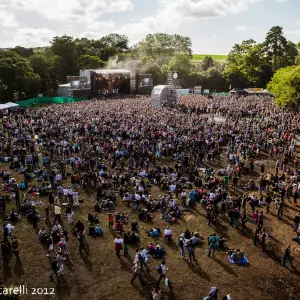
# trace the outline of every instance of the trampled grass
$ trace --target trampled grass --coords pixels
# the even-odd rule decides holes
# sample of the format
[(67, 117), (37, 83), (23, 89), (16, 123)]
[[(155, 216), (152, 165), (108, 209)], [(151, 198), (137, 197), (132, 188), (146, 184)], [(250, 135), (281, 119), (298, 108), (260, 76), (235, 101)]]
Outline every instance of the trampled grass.
[(219, 55), (203, 54), (193, 54), (193, 56), (192, 60), (195, 61), (199, 61), (199, 62), (203, 60), (205, 56), (211, 56), (215, 61), (220, 62), (225, 62), (227, 56), (225, 55)]

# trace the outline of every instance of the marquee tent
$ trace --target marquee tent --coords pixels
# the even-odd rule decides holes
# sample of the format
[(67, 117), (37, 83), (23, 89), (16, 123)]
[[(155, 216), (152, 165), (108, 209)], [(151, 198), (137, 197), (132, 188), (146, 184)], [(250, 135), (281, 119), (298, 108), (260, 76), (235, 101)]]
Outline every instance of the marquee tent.
[(19, 105), (15, 103), (9, 102), (8, 103), (2, 104), (0, 106), (0, 110), (3, 110), (11, 108), (18, 107)]

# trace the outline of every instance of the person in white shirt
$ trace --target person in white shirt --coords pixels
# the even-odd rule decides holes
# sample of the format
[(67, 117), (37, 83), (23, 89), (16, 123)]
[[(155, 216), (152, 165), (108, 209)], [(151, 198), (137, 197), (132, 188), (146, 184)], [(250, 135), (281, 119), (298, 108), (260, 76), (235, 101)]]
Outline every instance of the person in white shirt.
[(122, 249), (123, 239), (120, 238), (120, 236), (116, 236), (118, 237), (114, 240), (115, 249), (116, 253), (116, 254), (120, 259), (120, 252)]
[(12, 231), (13, 231), (15, 227), (11, 225), (11, 224), (7, 222), (5, 227), (6, 227), (8, 231), (8, 235), (11, 236), (12, 235)]
[(61, 207), (57, 205), (55, 205), (55, 215), (54, 224), (57, 220), (59, 224), (61, 220), (61, 218), (60, 220), (61, 214)]
[(170, 190), (173, 194), (175, 192), (176, 186), (174, 183), (170, 185)]
[(149, 267), (147, 265), (148, 258), (147, 254), (147, 250), (142, 247), (141, 246), (139, 254), (139, 258), (141, 266), (142, 271), (143, 270), (143, 266), (144, 266), (148, 269), (146, 270), (149, 270)]
[(55, 179), (56, 179), (57, 184), (60, 185), (62, 182), (62, 176), (59, 174), (57, 174)]
[(168, 227), (167, 227), (164, 232), (165, 239), (170, 240), (171, 240), (172, 232), (170, 228)]
[(60, 232), (62, 229), (61, 225), (57, 223), (56, 223), (53, 228), (52, 232)]

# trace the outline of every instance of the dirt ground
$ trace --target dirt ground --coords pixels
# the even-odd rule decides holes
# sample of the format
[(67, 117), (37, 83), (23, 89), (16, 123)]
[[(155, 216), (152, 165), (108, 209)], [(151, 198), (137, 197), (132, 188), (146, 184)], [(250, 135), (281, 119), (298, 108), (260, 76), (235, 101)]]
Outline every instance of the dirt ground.
[[(172, 290), (161, 284), (166, 299), (191, 300), (201, 299), (207, 295), (210, 287), (215, 286), (219, 288), (221, 296), (231, 294), (233, 300), (249, 300), (253, 299), (266, 300), (292, 300), (300, 299), (300, 272), (289, 267), (283, 268), (279, 264), (287, 244), (291, 242), (296, 268), (300, 269), (300, 247), (290, 240), (294, 235), (292, 228), (294, 215), (300, 211), (299, 207), (295, 208), (287, 201), (283, 219), (278, 221), (275, 214), (275, 205), (271, 205), (271, 213), (267, 215), (265, 227), (269, 235), (268, 246), (266, 252), (262, 252), (260, 247), (253, 246), (252, 234), (254, 225), (248, 222), (248, 232), (243, 232), (231, 227), (226, 217), (220, 217), (221, 224), (207, 226), (205, 210), (198, 204), (196, 208), (184, 214), (183, 219), (171, 227), (173, 231), (174, 243), (166, 244), (161, 237), (159, 241), (166, 249), (166, 264), (168, 268), (167, 275), (172, 285)], [(78, 249), (78, 242), (75, 237), (69, 234), (69, 256), (65, 264), (64, 282), (60, 287), (49, 279), (51, 269), (46, 249), (37, 239), (38, 230), (34, 230), (24, 217), (17, 225), (15, 232), (20, 241), (20, 253), (21, 261), (17, 261), (12, 256), (9, 269), (3, 271), (5, 286), (25, 284), (29, 288), (55, 288), (55, 295), (30, 295), (24, 296), (20, 299), (58, 299), (113, 300), (118, 299), (127, 300), (150, 299), (150, 293), (158, 278), (156, 267), (160, 264), (159, 260), (149, 258), (150, 273), (145, 272), (145, 277), (148, 284), (142, 288), (137, 279), (135, 288), (130, 283), (132, 262), (134, 258), (135, 247), (130, 248), (128, 257), (117, 258), (114, 252), (113, 241), (116, 235), (108, 230), (108, 222), (106, 213), (98, 214), (100, 223), (104, 230), (104, 237), (96, 239), (90, 237), (86, 238), (91, 251), (91, 256), (80, 255)], [(228, 240), (227, 245), (231, 248), (242, 248), (250, 264), (246, 266), (230, 265), (226, 253), (216, 252), (216, 258), (207, 257), (207, 241), (195, 251), (197, 263), (190, 264), (180, 258), (177, 243), (178, 235), (188, 228), (192, 231), (197, 230), (206, 238), (214, 232)], [(92, 212), (92, 204), (96, 195), (93, 191), (85, 192), (80, 190), (81, 196), (85, 202), (75, 209), (74, 220), (80, 219), (85, 220), (88, 212)], [(141, 239), (140, 245), (145, 247), (152, 239), (146, 235), (145, 230), (152, 228), (153, 224), (139, 222)], [(117, 203), (117, 210), (129, 215), (131, 220), (137, 218), (137, 214), (122, 203), (119, 197)], [(160, 212), (156, 212), (153, 223), (163, 230), (167, 225), (161, 218)], [(44, 224), (44, 210), (48, 200), (44, 197), (43, 204), (36, 207), (41, 211), (43, 216), (38, 225), (40, 229)], [(261, 157), (268, 170), (274, 170), (274, 162)], [(242, 180), (246, 183), (252, 176), (257, 182), (259, 174), (244, 174)], [(226, 164), (223, 156), (213, 167), (217, 169)], [(154, 187), (151, 191), (152, 198), (163, 193)], [(69, 233), (71, 229), (64, 217), (63, 221)], [(1, 169), (8, 166), (0, 165)], [(244, 193), (241, 189), (237, 193)], [(229, 194), (234, 195), (231, 189)]]

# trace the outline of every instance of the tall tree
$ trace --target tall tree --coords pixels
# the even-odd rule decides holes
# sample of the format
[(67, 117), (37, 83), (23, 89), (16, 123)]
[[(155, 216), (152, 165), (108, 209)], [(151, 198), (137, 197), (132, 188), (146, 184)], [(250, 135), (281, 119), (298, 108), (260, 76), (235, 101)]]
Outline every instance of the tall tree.
[(83, 54), (85, 55), (81, 55), (78, 60), (78, 67), (81, 69), (92, 69), (103, 68), (106, 64), (106, 62), (102, 61), (99, 57), (95, 56), (87, 55), (89, 54)]
[(163, 33), (157, 33), (155, 34), (149, 34), (141, 41), (137, 47), (137, 52), (140, 57), (151, 57), (158, 65), (162, 66), (168, 64), (172, 57), (177, 53), (187, 55), (191, 58), (192, 51), (191, 50), (192, 43), (190, 38), (175, 34), (172, 35)]
[(52, 93), (57, 90), (58, 82), (57, 78), (61, 77), (62, 71), (61, 67), (62, 63), (62, 57), (55, 55), (47, 48), (45, 51), (32, 55), (29, 59), (30, 64), (33, 69), (35, 73), (39, 75), (41, 81), (40, 92), (45, 94)]
[(51, 42), (51, 46), (50, 48), (52, 52), (56, 55), (61, 57), (62, 59), (62, 73), (59, 78), (58, 78), (60, 82), (66, 82), (67, 78), (67, 76), (77, 75), (79, 73), (79, 69), (77, 64), (78, 58), (78, 56), (76, 44), (73, 38), (74, 37), (67, 36), (65, 35), (61, 37), (54, 37), (52, 41)]
[(224, 77), (229, 81), (231, 86), (237, 88), (241, 88), (250, 86), (260, 84), (261, 66), (263, 62), (263, 56), (261, 44), (257, 44), (253, 39), (243, 41), (241, 44), (235, 44), (232, 48), (227, 58), (227, 62), (223, 73)]
[(16, 47), (11, 49), (11, 51), (13, 51), (17, 53), (21, 56), (27, 58), (34, 54), (34, 52), (32, 48), (27, 48), (20, 46), (16, 46)]
[(287, 50), (287, 47), (288, 43), (286, 39), (283, 34), (283, 28), (279, 26), (273, 26), (268, 32), (266, 36), (264, 44), (265, 44), (267, 55), (268, 61), (272, 64), (272, 68), (274, 72), (279, 68), (282, 67), (282, 62), (280, 59), (281, 56), (284, 56), (284, 54)]
[(208, 71), (207, 70), (215, 65), (215, 63), (212, 57), (210, 56), (205, 56), (202, 61), (200, 65), (200, 69), (204, 71)]
[(300, 102), (300, 66), (291, 66), (279, 69), (274, 75), (272, 79), (268, 84), (267, 88), (275, 97), (275, 102), (279, 105), (289, 107), (297, 105), (299, 108)]
[(35, 96), (39, 89), (40, 79), (38, 75), (34, 73), (27, 60), (13, 51), (0, 51), (0, 96), (2, 101), (11, 101), (14, 97), (15, 94), (19, 94), (19, 99), (21, 94), (24, 92), (30, 95)]
[(171, 71), (175, 71), (179, 73), (181, 75), (187, 75), (190, 73), (191, 67), (191, 63), (190, 56), (186, 54), (178, 53), (176, 53), (170, 60), (168, 64), (163, 66), (164, 72), (166, 73)]

